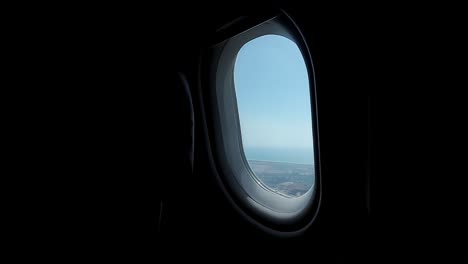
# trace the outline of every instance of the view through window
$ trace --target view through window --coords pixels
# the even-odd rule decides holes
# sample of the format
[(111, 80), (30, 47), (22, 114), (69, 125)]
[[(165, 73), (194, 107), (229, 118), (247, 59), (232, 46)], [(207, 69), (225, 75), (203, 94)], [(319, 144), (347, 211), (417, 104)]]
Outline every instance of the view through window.
[(238, 53), (234, 69), (234, 83), (238, 106), (242, 140), (245, 155), (253, 172), (260, 181), (271, 189), (286, 195), (294, 197), (300, 196), (309, 190), (315, 181), (311, 110), (308, 74), (304, 59), (297, 45), (289, 39), (278, 35), (265, 35), (252, 40), (245, 44)]

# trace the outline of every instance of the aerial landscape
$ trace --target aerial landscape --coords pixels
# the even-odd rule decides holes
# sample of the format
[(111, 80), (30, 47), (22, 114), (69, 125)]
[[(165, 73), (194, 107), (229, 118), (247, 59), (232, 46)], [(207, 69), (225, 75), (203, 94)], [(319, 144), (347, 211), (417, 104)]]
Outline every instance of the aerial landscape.
[(248, 160), (251, 168), (254, 172), (258, 179), (268, 187), (272, 189), (288, 196), (297, 197), (302, 195), (309, 190), (314, 183), (314, 166), (307, 164), (301, 164), (281, 162), (264, 161), (252, 160)]

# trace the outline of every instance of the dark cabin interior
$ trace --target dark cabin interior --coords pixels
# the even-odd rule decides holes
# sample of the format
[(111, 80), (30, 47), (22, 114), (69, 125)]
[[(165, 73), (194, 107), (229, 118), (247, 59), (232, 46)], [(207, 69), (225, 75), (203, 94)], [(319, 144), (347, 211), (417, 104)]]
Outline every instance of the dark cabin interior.
[[(427, 181), (419, 166), (410, 171), (386, 164), (415, 164), (414, 153), (426, 152), (420, 164), (443, 164), (420, 137), (433, 127), (433, 118), (419, 118), (426, 113), (437, 116), (431, 100), (416, 99), (397, 84), (395, 66), (402, 61), (417, 77), (426, 75), (412, 70), (417, 61), (427, 62), (423, 42), (409, 42), (417, 28), (428, 31), (434, 29), (394, 22), (403, 16), (393, 16), (402, 6), (385, 11), (380, 7), (351, 3), (261, 0), (257, 1), (190, 2), (162, 1), (149, 4), (123, 3), (64, 6), (60, 12), (49, 11), (39, 14), (41, 23), (28, 23), (28, 43), (36, 43), (32, 49), (24, 48), (27, 57), (33, 61), (27, 66), (43, 70), (32, 78), (52, 88), (34, 91), (28, 100), (40, 105), (41, 111), (32, 111), (27, 114), (33, 125), (26, 131), (38, 131), (30, 139), (36, 150), (29, 154), (41, 158), (36, 167), (53, 177), (46, 181), (46, 200), (28, 200), (27, 204), (35, 209), (19, 222), (27, 229), (28, 244), (46, 246), (37, 254), (65, 255), (69, 258), (99, 259), (146, 258), (158, 262), (182, 260), (228, 262), (217, 255), (236, 261), (258, 260), (279, 262), (344, 263), (379, 263), (390, 258), (399, 260), (408, 252), (418, 260), (421, 252), (431, 249), (415, 250), (413, 245), (433, 244), (434, 238), (421, 223), (430, 223), (443, 238), (434, 241), (455, 243), (448, 236), (463, 237), (465, 230), (461, 214), (457, 213), (454, 222), (445, 219), (454, 212), (460, 212), (464, 202), (460, 195), (437, 176)], [(279, 10), (287, 12), (299, 27), (309, 48), (315, 69), (322, 191), (319, 211), (312, 225), (301, 236), (279, 237), (266, 233), (250, 223), (233, 208), (215, 180), (210, 155), (210, 142), (202, 116), (202, 105), (199, 60), (204, 50), (216, 40), (218, 29), (242, 17), (260, 21)], [(407, 179), (407, 196), (417, 196), (415, 204), (394, 194), (395, 177)], [(375, 99), (376, 90), (384, 90), (388, 84), (403, 94), (399, 101)], [(383, 223), (375, 220), (381, 206), (374, 206), (374, 197), (391, 199)], [(378, 177), (390, 191), (370, 191), (377, 170), (391, 177)], [(445, 116), (436, 119), (444, 124), (429, 134), (449, 138), (445, 129), (450, 122)], [(447, 191), (454, 196), (444, 207), (438, 198)], [(399, 153), (398, 160), (384, 150), (387, 146)], [(374, 170), (376, 154), (386, 161)], [(37, 178), (28, 189), (34, 190), (45, 179)], [(375, 124), (383, 125), (384, 133), (376, 135)], [(383, 138), (377, 154), (375, 143), (377, 137)], [(407, 115), (415, 104), (420, 106), (414, 115)], [(440, 167), (440, 176), (448, 173), (447, 167)], [(429, 183), (429, 188), (420, 188), (420, 182)], [(420, 189), (424, 189), (423, 196), (413, 194)], [(45, 155), (40, 149), (48, 149), (52, 155)], [(382, 66), (393, 59), (400, 62)], [(437, 105), (455, 105), (449, 101)], [(413, 14), (407, 11), (405, 21)], [(430, 98), (440, 99), (439, 93)]]
[[(370, 173), (369, 134), (371, 100), (361, 72), (366, 70), (368, 57), (362, 55), (368, 44), (365, 14), (355, 5), (336, 6), (293, 1), (236, 1), (201, 4), (172, 2), (162, 4), (78, 6), (58, 15), (63, 24), (52, 18), (39, 37), (51, 36), (58, 39), (53, 48), (58, 57), (58, 84), (72, 81), (71, 88), (64, 93), (66, 100), (57, 103), (70, 111), (53, 114), (65, 122), (54, 136), (67, 142), (61, 149), (73, 150), (72, 154), (60, 156), (60, 164), (65, 168), (73, 168), (71, 184), (60, 192), (72, 197), (71, 201), (53, 201), (68, 209), (50, 224), (61, 230), (59, 237), (65, 241), (60, 247), (68, 251), (104, 255), (108, 253), (115, 257), (134, 251), (155, 258), (174, 249), (180, 250), (175, 259), (186, 255), (211, 258), (213, 251), (241, 259), (244, 254), (275, 260), (301, 259), (308, 258), (331, 262), (366, 261), (370, 209), (369, 178)], [(206, 132), (201, 123), (200, 100), (198, 92), (198, 66), (200, 54), (212, 41), (218, 28), (242, 16), (259, 20), (280, 9), (286, 11), (299, 26), (309, 46), (316, 73), (322, 170), (322, 200), (318, 215), (311, 227), (301, 236), (289, 238), (279, 238), (263, 232), (248, 222), (232, 208), (214, 180), (208, 154)], [(192, 143), (194, 147), (192, 173), (190, 159)], [(181, 74), (187, 80), (186, 85), (180, 81)], [(193, 101), (193, 113), (189, 101)]]

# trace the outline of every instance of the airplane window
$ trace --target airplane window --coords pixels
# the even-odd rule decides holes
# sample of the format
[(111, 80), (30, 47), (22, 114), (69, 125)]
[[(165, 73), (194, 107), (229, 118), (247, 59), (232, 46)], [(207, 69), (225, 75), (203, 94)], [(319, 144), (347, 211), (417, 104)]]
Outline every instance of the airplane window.
[(304, 194), (313, 186), (315, 181), (314, 158), (309, 80), (306, 64), (300, 50), (294, 41), (279, 35), (264, 35), (249, 41), (238, 52), (234, 68), (234, 85), (237, 101), (243, 150), (248, 164), (258, 180), (269, 189), (290, 197), (298, 197)]
[(234, 207), (251, 222), (263, 230), (280, 236), (298, 234), (307, 229), (314, 220), (319, 210), (321, 198), (320, 150), (318, 132), (318, 116), (316, 110), (316, 97), (315, 76), (311, 55), (304, 38), (299, 29), (289, 15), (283, 12), (256, 25), (254, 20), (243, 20), (227, 31), (223, 31), (214, 39), (218, 41), (207, 49), (200, 62), (200, 82), (199, 91), (203, 101), (205, 126), (211, 159), (218, 184)]

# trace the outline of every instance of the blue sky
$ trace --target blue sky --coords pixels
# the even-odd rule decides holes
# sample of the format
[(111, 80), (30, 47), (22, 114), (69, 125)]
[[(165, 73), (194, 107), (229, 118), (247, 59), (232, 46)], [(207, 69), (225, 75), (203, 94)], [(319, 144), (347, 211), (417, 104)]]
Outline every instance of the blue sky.
[(312, 136), (309, 87), (309, 83), (306, 65), (299, 49), (294, 42), (284, 37), (276, 35), (266, 35), (255, 39), (245, 44), (238, 53), (234, 70), (234, 81), (238, 105), (243, 143), (245, 148), (294, 149), (308, 150), (312, 153), (313, 140)]

